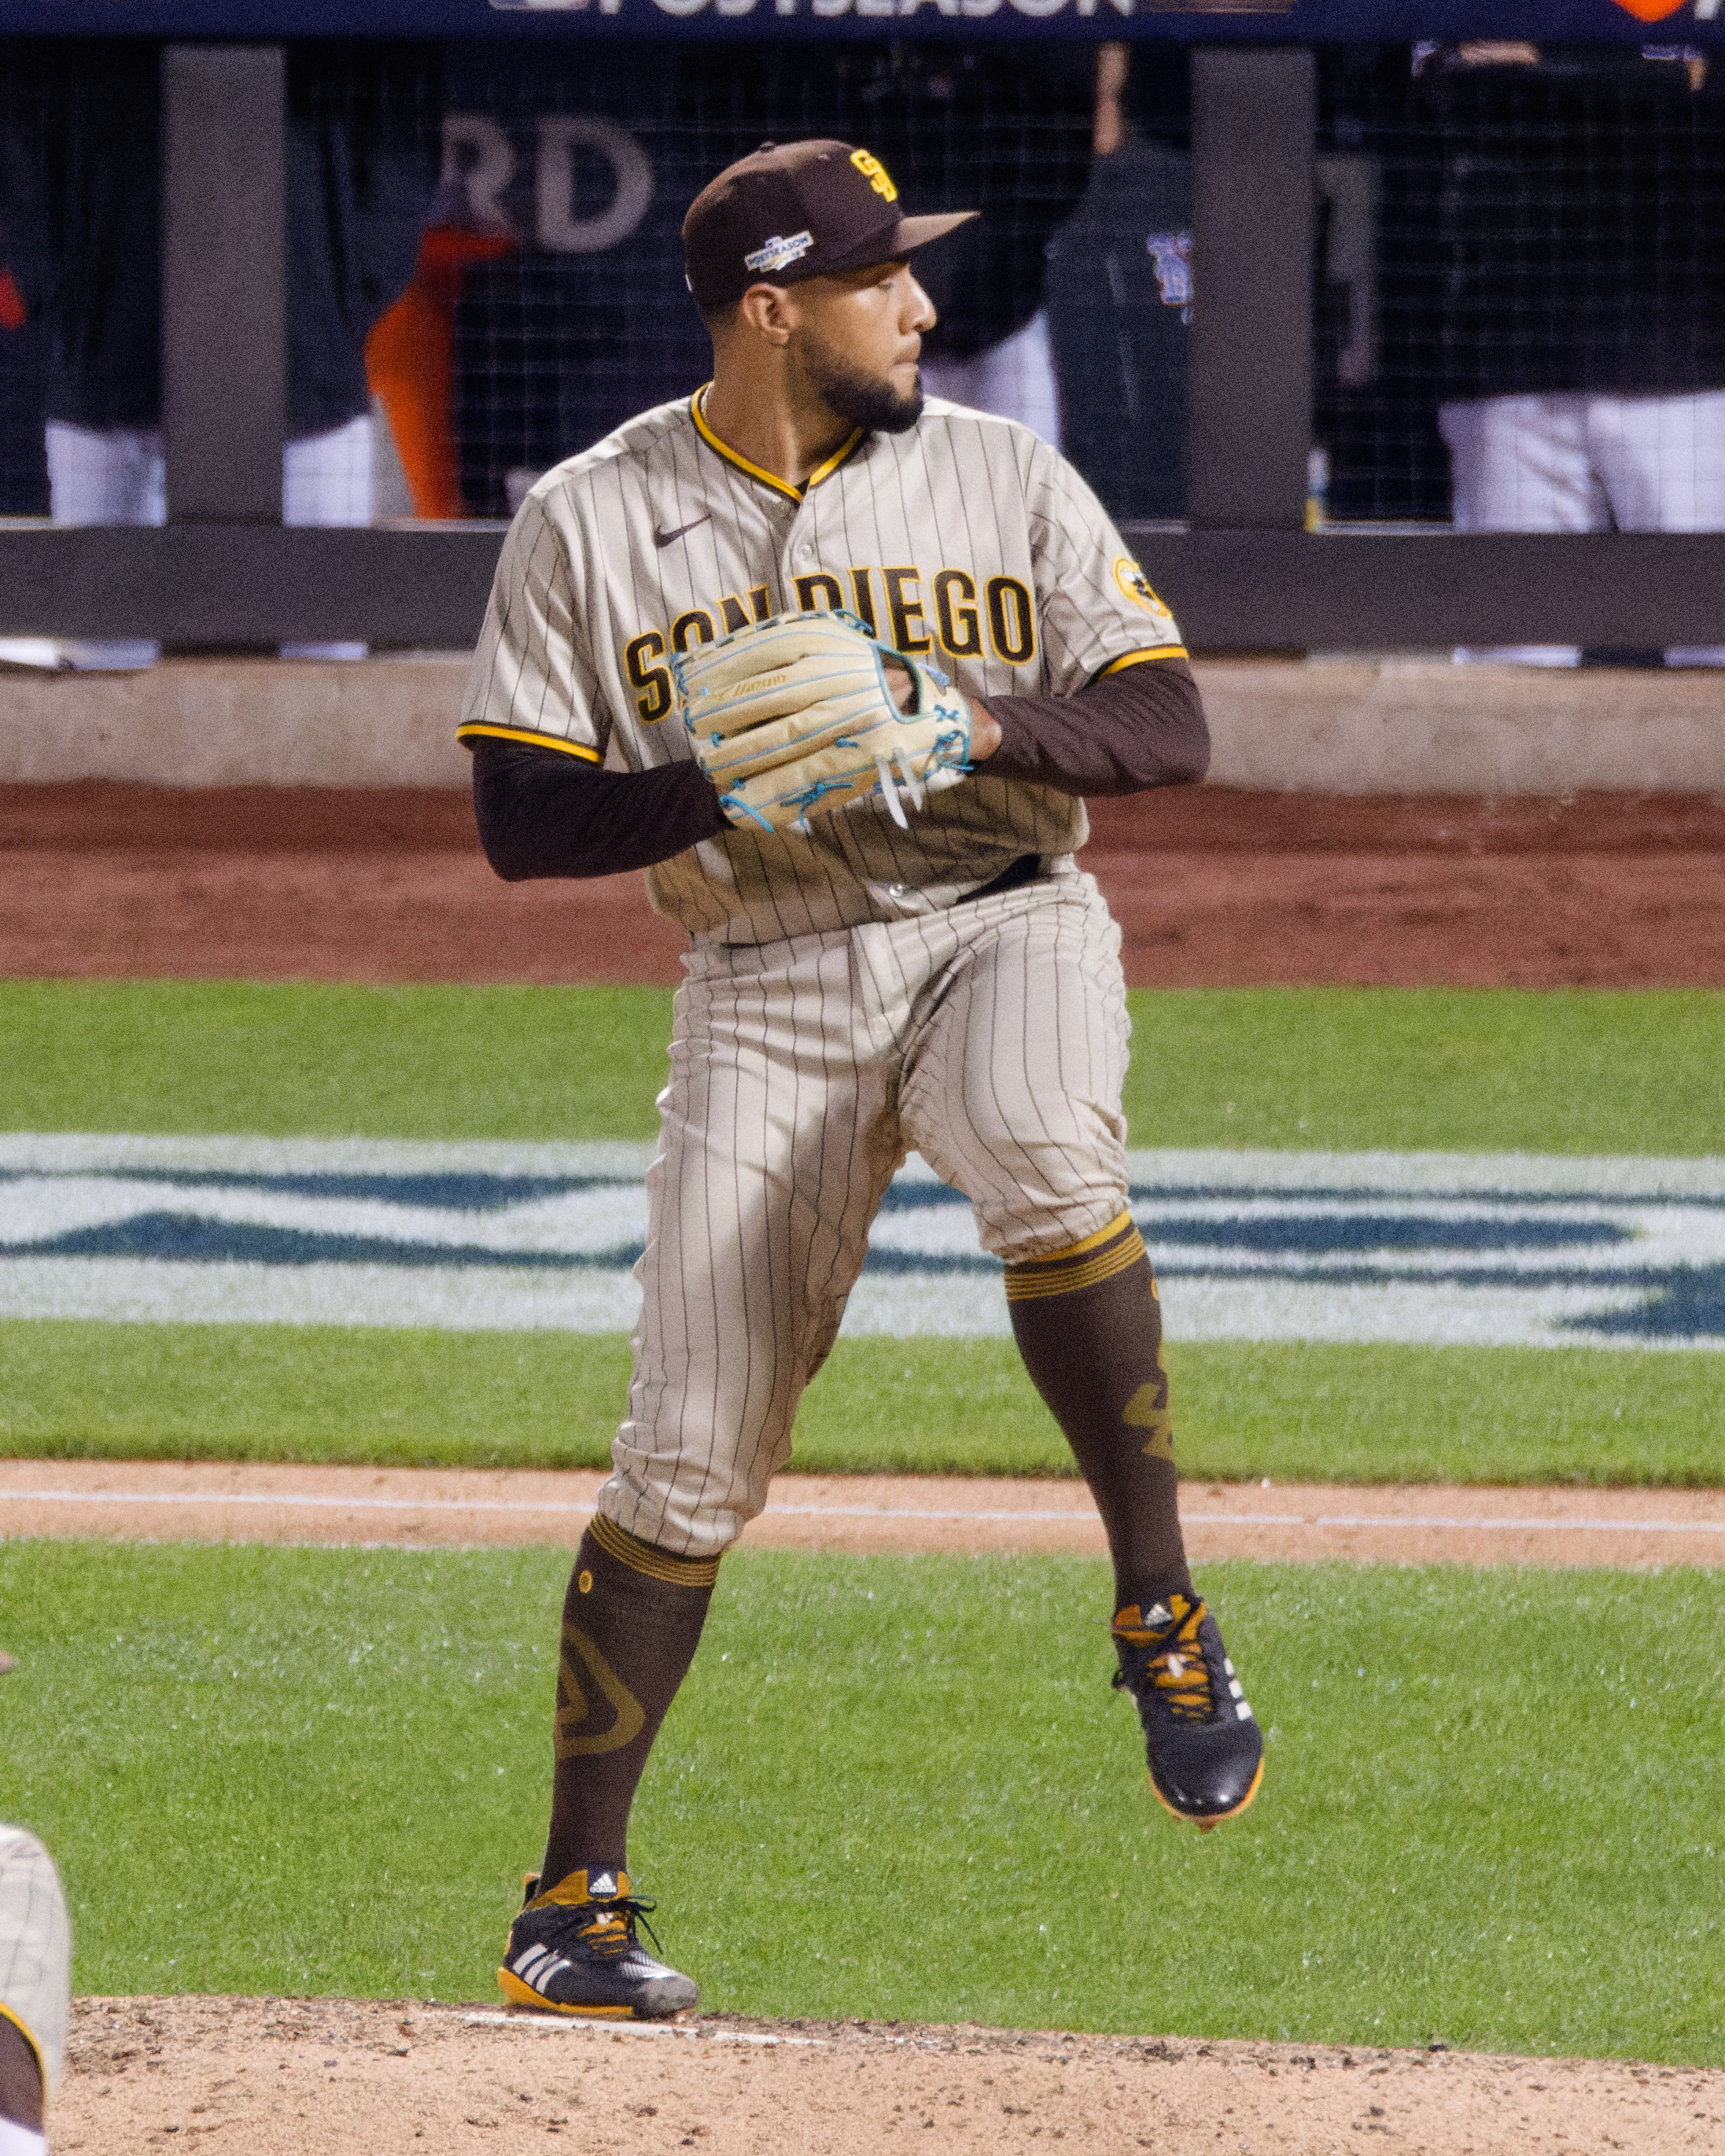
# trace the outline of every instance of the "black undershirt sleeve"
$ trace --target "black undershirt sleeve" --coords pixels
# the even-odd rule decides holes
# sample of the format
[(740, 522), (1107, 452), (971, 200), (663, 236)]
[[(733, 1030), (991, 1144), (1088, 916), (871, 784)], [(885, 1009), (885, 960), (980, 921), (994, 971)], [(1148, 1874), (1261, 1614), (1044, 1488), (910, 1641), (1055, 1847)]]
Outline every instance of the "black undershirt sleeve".
[[(729, 829), (716, 791), (696, 763), (681, 762), (638, 773), (611, 773), (557, 750), (480, 736), (473, 742), (475, 816), (491, 866), (505, 880), (598, 876), (649, 867)], [(1002, 727), (1002, 744), (978, 772), (1045, 785), (1076, 796), (1118, 795), (1201, 779), (1208, 766), (1209, 739), (1196, 682), (1183, 661), (1168, 660), (1128, 667), (1061, 698), (990, 697), (987, 706)]]
[(1003, 730), (1000, 747), (978, 770), (988, 775), (1040, 783), (1081, 797), (1123, 795), (1166, 785), (1196, 783), (1209, 768), (1209, 743), (1198, 684), (1184, 660), (1168, 659), (1136, 664), (1103, 677), (1065, 697), (988, 697), (986, 705)]
[(563, 752), (480, 736), (472, 742), (475, 811), (481, 842), (491, 866), (504, 880), (597, 876), (649, 867), (729, 829), (716, 792), (696, 763), (682, 762), (638, 773), (610, 773)]

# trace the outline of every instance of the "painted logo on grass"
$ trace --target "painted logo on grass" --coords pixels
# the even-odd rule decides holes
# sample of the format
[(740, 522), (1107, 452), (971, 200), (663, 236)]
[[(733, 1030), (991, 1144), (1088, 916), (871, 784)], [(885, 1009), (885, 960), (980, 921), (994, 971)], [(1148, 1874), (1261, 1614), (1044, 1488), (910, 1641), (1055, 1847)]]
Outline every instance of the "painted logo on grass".
[[(0, 1138), (0, 1316), (140, 1322), (323, 1323), (461, 1329), (627, 1331), (639, 1305), (632, 1271), (646, 1233), (645, 1147), (19, 1136)], [(1497, 1156), (1171, 1152), (1131, 1155), (1132, 1207), (1156, 1259), (1170, 1332), (1178, 1337), (1725, 1348), (1725, 1163)], [(913, 1161), (890, 1188), (845, 1322), (850, 1332), (987, 1336), (1009, 1332), (999, 1266), (979, 1250), (968, 1204)]]

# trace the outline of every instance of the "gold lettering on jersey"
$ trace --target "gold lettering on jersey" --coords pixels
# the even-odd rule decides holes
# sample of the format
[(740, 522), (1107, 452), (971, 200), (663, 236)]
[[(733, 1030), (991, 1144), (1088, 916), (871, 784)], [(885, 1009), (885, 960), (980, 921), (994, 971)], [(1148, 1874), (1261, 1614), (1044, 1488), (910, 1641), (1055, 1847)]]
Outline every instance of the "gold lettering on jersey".
[(912, 634), (911, 624), (923, 624), (923, 605), (919, 589), (907, 592), (906, 586), (920, 587), (922, 574), (916, 565), (886, 567), (882, 570), (891, 624), (892, 648), (909, 654), (931, 650), (932, 639), (927, 634)]
[(845, 607), (842, 588), (835, 577), (824, 572), (797, 577), (794, 580), (799, 609), (804, 612), (819, 610), (839, 611)]
[(975, 581), (963, 571), (947, 567), (938, 572), (932, 581), (937, 633), (942, 645), (953, 658), (979, 657), (982, 652), (979, 613), (976, 603)]
[(631, 639), (625, 648), (625, 670), (632, 686), (644, 692), (636, 699), (636, 710), (643, 723), (651, 725), (661, 721), (672, 706), (673, 698), (670, 673), (665, 667), (648, 665), (650, 660), (664, 657), (666, 647), (664, 636), (659, 631), (649, 631)]
[(857, 149), (852, 152), (850, 162), (869, 179), (873, 191), (890, 203), (898, 200), (898, 191), (879, 160), (865, 149)]
[[(1033, 662), (1037, 649), (1034, 598), (1026, 583), (1009, 575), (990, 577), (979, 598), (976, 577), (960, 568), (943, 566), (929, 581), (927, 598), (923, 594), (924, 572), (916, 564), (886, 566), (852, 565), (843, 572), (816, 571), (793, 579), (794, 598), (800, 611), (852, 611), (871, 635), (911, 655), (929, 654), (937, 647), (953, 660), (980, 660), (986, 655), (981, 622), (987, 616), (988, 649), (1000, 660), (1016, 668)], [(623, 645), (623, 670), (637, 696), (634, 707), (643, 725), (657, 725), (677, 701), (670, 667), (656, 663), (772, 619), (773, 588), (764, 582), (742, 595), (733, 591), (678, 613), (666, 630), (650, 629), (637, 634)], [(874, 579), (882, 578), (886, 606), (880, 608)]]
[(1010, 665), (1028, 664), (1035, 649), (1034, 610), (1030, 593), (1022, 581), (1004, 575), (990, 578), (986, 587), (986, 602), (991, 642), (997, 655)]
[(871, 583), (872, 571), (867, 567), (851, 566), (849, 572), (853, 593), (854, 611), (866, 624), (871, 634), (877, 634), (875, 610)]

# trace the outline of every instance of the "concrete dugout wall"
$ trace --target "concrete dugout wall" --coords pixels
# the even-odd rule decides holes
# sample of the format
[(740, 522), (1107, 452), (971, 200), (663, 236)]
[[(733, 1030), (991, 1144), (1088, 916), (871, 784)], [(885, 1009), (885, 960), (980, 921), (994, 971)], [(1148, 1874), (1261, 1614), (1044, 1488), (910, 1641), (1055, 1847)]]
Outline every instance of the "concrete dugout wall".
[[(1455, 665), (1445, 658), (1348, 658), (1299, 660), (1216, 660), (1197, 662), (1214, 741), (1212, 782), (1241, 788), (1370, 793), (1561, 794), (1582, 790), (1725, 791), (1725, 670), (1552, 670)], [(465, 653), (384, 658), (343, 665), (257, 660), (181, 660), (131, 675), (42, 674), (0, 667), (0, 784), (100, 778), (175, 786), (466, 786), (469, 759), (453, 740), (467, 667)]]

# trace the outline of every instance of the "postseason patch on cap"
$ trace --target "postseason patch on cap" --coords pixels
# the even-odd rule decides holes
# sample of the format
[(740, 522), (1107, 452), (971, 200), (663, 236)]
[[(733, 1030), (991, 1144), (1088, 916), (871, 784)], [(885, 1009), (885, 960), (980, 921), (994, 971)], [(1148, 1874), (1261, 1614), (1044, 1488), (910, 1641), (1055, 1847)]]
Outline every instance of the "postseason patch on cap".
[(762, 247), (744, 257), (745, 268), (757, 273), (777, 271), (792, 264), (812, 249), (815, 243), (812, 232), (806, 229), (788, 238), (778, 235), (771, 235)]

